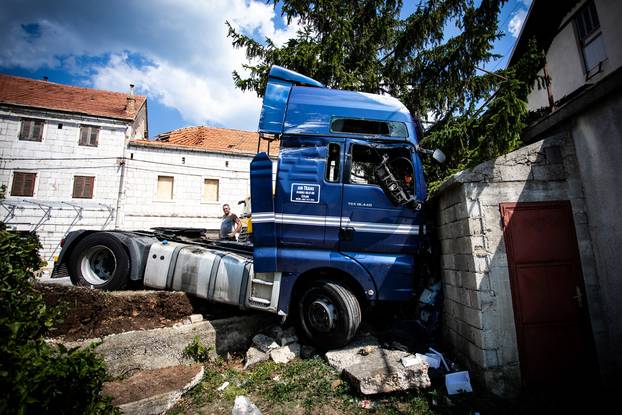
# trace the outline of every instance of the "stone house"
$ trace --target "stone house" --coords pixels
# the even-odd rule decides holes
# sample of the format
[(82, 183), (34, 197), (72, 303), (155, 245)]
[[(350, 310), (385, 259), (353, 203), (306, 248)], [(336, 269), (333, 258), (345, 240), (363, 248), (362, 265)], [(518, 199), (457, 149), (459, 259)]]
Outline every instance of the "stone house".
[(619, 44), (622, 34), (622, 3), (608, 0), (569, 1), (563, 3), (534, 0), (510, 60), (510, 65), (524, 53), (528, 39), (535, 38), (547, 57), (540, 74), (549, 78), (545, 89), (533, 88), (527, 105), (540, 117), (523, 131), (523, 148), (457, 174), (444, 184), (437, 198), (439, 231), (442, 253), (441, 267), (445, 295), (444, 312), (444, 335), (454, 353), (482, 383), (498, 395), (515, 396), (522, 390), (545, 388), (564, 381), (594, 383), (602, 378), (606, 385), (616, 381), (622, 372), (622, 306), (618, 299), (622, 294), (622, 257), (618, 252), (622, 242), (622, 223), (619, 218), (622, 182), (618, 170), (622, 162), (622, 49)]
[[(241, 209), (236, 203), (249, 195), (249, 165), (258, 148), (259, 135), (253, 132), (207, 127), (184, 128), (160, 135), (153, 140), (148, 140), (147, 101), (143, 96), (76, 87), (0, 74), (0, 183), (6, 187), (5, 199), (0, 201), (0, 219), (16, 230), (36, 230), (43, 245), (42, 256), (50, 264), (60, 250), (60, 240), (73, 229), (145, 229), (158, 226), (218, 228), (222, 203), (229, 203), (234, 212)], [(279, 147), (262, 140), (260, 150), (275, 155)]]
[(22, 230), (36, 230), (43, 245), (42, 257), (49, 262), (52, 258), (63, 235), (76, 226), (111, 230), (115, 226), (121, 163), (128, 140), (146, 137), (148, 131), (146, 98), (129, 93), (120, 93), (63, 85), (46, 81), (28, 79), (0, 74), (0, 183), (6, 187), (5, 199), (0, 202), (2, 218), (9, 226)]

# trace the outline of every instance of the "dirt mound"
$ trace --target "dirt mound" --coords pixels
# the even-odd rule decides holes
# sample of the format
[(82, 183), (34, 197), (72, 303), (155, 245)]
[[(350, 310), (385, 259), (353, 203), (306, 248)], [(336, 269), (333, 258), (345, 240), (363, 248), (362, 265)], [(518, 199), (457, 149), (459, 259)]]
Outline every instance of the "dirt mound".
[(111, 293), (80, 287), (37, 284), (36, 289), (42, 294), (47, 306), (53, 306), (60, 305), (63, 309), (63, 321), (56, 325), (50, 332), (50, 337), (61, 337), (65, 340), (74, 340), (97, 337), (133, 330), (150, 329), (169, 326), (193, 314), (193, 304), (186, 294), (178, 292), (152, 291), (128, 291)]

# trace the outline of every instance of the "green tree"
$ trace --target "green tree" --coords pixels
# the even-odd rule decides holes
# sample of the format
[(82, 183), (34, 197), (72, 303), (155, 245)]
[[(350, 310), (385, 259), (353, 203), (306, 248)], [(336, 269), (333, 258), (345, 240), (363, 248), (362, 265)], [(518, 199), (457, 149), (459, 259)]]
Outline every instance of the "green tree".
[(33, 286), (35, 278), (33, 272), (42, 265), (38, 255), (39, 241), (34, 233), (6, 231), (4, 224), (0, 221), (0, 391), (0, 413), (33, 414), (86, 414), (119, 413), (108, 401), (100, 396), (103, 382), (107, 376), (104, 362), (90, 349), (69, 349), (47, 343), (43, 337), (60, 317), (61, 310), (47, 308), (41, 296)]
[[(498, 56), (492, 53), (493, 42), (500, 38), (497, 21), (500, 9), (507, 0), (482, 0), (478, 6), (471, 0), (430, 0), (420, 3), (410, 16), (402, 17), (402, 0), (314, 0), (281, 0), (282, 14), (288, 23), (296, 20), (301, 25), (297, 35), (280, 47), (270, 39), (260, 42), (241, 33), (228, 22), (229, 34), (235, 47), (244, 49), (249, 62), (243, 66), (250, 75), (243, 77), (237, 71), (232, 74), (238, 88), (263, 95), (269, 68), (275, 64), (303, 73), (330, 87), (376, 93), (387, 93), (400, 99), (416, 118), (425, 119), (429, 114), (438, 121), (427, 133), (422, 145), (440, 147), (449, 156), (446, 166), (428, 166), (427, 172), (433, 189), (449, 174), (518, 147), (526, 109), (525, 101), (542, 57), (533, 49), (513, 67), (492, 73), (479, 72), (479, 68)], [(448, 37), (445, 28), (456, 26), (456, 36)]]

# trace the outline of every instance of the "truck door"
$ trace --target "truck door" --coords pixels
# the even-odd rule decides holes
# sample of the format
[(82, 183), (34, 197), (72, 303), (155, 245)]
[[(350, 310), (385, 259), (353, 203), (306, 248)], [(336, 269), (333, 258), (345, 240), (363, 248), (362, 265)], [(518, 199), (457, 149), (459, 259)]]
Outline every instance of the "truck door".
[(413, 151), (412, 145), (406, 143), (398, 144), (381, 145), (360, 140), (348, 139), (346, 143), (346, 157), (344, 177), (341, 226), (340, 227), (340, 250), (344, 252), (412, 253), (416, 251), (419, 241), (419, 233), (422, 216), (412, 200), (423, 183), (419, 183), (422, 179), (417, 172), (421, 170), (418, 165), (419, 161)]
[(281, 142), (275, 203), (275, 220), (277, 228), (277, 244), (290, 247), (306, 247), (316, 249), (338, 249), (341, 207), (343, 163), (345, 158), (344, 139), (328, 139), (317, 137), (284, 137)]

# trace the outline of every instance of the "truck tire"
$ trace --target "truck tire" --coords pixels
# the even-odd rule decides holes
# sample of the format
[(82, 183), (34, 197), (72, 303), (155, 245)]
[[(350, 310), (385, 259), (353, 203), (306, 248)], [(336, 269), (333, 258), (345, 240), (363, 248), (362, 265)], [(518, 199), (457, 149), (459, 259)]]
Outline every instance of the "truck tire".
[(317, 281), (310, 286), (302, 293), (298, 307), (298, 322), (305, 336), (318, 347), (326, 350), (340, 347), (345, 345), (355, 336), (361, 321), (361, 308), (356, 296), (347, 288), (337, 283), (328, 281)]
[(85, 237), (74, 248), (69, 261), (69, 269), (71, 280), (74, 285), (83, 286), (105, 290), (120, 290), (125, 288), (129, 280), (130, 268), (129, 256), (123, 244), (112, 235), (104, 233), (95, 233)]

